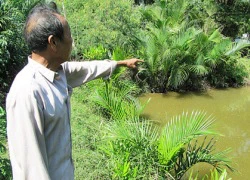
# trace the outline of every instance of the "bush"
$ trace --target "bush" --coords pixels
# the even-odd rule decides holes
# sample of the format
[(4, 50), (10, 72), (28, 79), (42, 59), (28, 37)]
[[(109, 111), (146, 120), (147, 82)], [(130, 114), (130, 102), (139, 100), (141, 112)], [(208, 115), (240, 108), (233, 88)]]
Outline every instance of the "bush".
[(240, 86), (244, 84), (245, 77), (248, 77), (248, 73), (246, 68), (240, 58), (241, 57), (233, 56), (231, 57), (226, 57), (222, 59), (208, 76), (207, 79), (210, 84), (215, 87), (220, 88), (235, 87)]
[(240, 37), (245, 33), (249, 33), (250, 31), (250, 5), (249, 1), (239, 0), (235, 0), (233, 1), (221, 1), (221, 3), (217, 3), (218, 7), (218, 9), (215, 15), (214, 14), (214, 19), (219, 23), (222, 28), (222, 33), (225, 35), (233, 38)]
[(8, 90), (11, 83), (13, 79), (17, 73), (24, 65), (27, 59), (28, 51), (23, 38), (22, 31), (26, 16), (30, 8), (40, 1), (36, 0), (32, 0), (28, 1), (22, 0), (13, 1), (9, 0), (2, 0), (0, 3), (0, 70), (1, 68), (0, 75), (0, 105), (4, 104), (5, 95)]
[(71, 27), (72, 34), (74, 41), (74, 46), (75, 48), (73, 52), (74, 57), (80, 58), (84, 56), (83, 53), (87, 51), (93, 47), (97, 47), (101, 45), (106, 49), (111, 52), (117, 46), (127, 47), (125, 49), (133, 51), (136, 45), (135, 37), (134, 36), (140, 27), (140, 17), (139, 13), (131, 0), (109, 0), (101, 1), (97, 0), (73, 1), (67, 0), (62, 2), (60, 1), (56, 1), (61, 8), (63, 13), (68, 20)]

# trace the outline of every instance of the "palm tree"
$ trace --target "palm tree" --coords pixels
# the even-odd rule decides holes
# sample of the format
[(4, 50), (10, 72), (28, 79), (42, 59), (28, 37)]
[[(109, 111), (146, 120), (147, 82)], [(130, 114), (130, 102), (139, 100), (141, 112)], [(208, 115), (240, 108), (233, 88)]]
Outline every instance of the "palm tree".
[(146, 26), (146, 30), (142, 33), (140, 40), (142, 44), (144, 51), (145, 66), (146, 70), (141, 73), (141, 76), (146, 79), (152, 92), (165, 92), (169, 89), (174, 89), (175, 90), (182, 86), (182, 88), (191, 87), (195, 87), (207, 80), (209, 75), (214, 73), (214, 68), (227, 66), (228, 71), (235, 71), (229, 66), (228, 57), (232, 55), (227, 52), (231, 49), (234, 51), (238, 51), (247, 46), (236, 46), (240, 48), (237, 48), (232, 49), (233, 42), (228, 38), (224, 37), (215, 23), (210, 17), (214, 14), (213, 6), (209, 7), (205, 2), (204, 5), (207, 9), (203, 9), (203, 16), (199, 15), (197, 8), (193, 8), (192, 2), (182, 0), (170, 1), (165, 1), (161, 0), (156, 5), (145, 9), (143, 12), (144, 17), (148, 22)]
[(201, 29), (195, 28), (193, 20), (187, 20), (186, 12), (189, 6), (189, 1), (178, 0), (176, 1), (170, 1), (168, 4), (167, 1), (160, 1), (157, 5), (143, 11), (143, 16), (151, 22), (148, 24), (146, 33), (141, 40), (142, 43), (145, 48), (145, 58), (146, 62), (145, 65), (148, 71), (145, 73), (152, 92), (166, 92), (167, 88), (171, 86), (175, 88), (182, 84), (188, 77), (191, 70), (195, 68), (200, 70), (194, 72), (201, 74), (203, 74), (208, 71), (199, 64), (197, 68), (195, 66), (195, 62), (192, 58), (193, 54), (191, 54), (195, 39), (202, 33)]

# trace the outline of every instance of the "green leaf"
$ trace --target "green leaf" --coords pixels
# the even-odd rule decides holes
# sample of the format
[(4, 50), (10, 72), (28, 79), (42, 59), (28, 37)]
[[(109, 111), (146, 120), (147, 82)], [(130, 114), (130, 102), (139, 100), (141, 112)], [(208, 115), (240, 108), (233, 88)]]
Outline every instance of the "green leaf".
[(198, 111), (193, 111), (189, 116), (189, 113), (187, 112), (180, 115), (172, 118), (169, 123), (167, 123), (165, 127), (164, 127), (160, 138), (158, 151), (160, 156), (159, 157), (164, 164), (168, 164), (176, 154), (184, 147), (182, 146), (188, 143), (193, 139), (199, 136), (213, 134), (218, 134), (211, 130), (211, 128), (214, 121), (214, 119), (210, 116), (206, 117), (206, 113)]

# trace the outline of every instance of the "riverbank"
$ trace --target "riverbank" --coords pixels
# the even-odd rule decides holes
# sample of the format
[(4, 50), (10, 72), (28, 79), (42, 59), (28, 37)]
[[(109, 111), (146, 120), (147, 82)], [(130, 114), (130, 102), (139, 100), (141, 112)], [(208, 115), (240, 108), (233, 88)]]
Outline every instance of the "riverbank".
[(246, 85), (249, 86), (250, 86), (250, 78), (247, 78), (246, 81)]

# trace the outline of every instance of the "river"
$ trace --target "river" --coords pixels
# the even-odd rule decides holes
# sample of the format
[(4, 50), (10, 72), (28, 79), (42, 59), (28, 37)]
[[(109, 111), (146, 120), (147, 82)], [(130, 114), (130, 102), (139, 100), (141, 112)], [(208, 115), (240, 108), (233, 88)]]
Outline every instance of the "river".
[(163, 125), (167, 123), (172, 116), (179, 115), (183, 112), (191, 112), (195, 110), (204, 111), (209, 115), (215, 116), (215, 127), (216, 131), (223, 134), (224, 136), (219, 137), (216, 146), (216, 150), (223, 150), (230, 147), (232, 150), (229, 155), (233, 158), (232, 162), (233, 167), (237, 169), (238, 172), (231, 173), (233, 172), (228, 171), (228, 177), (238, 180), (248, 180), (250, 176), (250, 135), (250, 86), (238, 88), (231, 88), (220, 90), (208, 90), (207, 92), (197, 93), (193, 92), (185, 93), (181, 93), (169, 92), (165, 94), (145, 94), (139, 98), (142, 103), (145, 103), (150, 97), (150, 101), (146, 106), (143, 115), (147, 116), (149, 119), (159, 121)]

